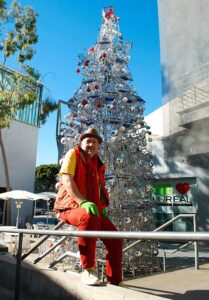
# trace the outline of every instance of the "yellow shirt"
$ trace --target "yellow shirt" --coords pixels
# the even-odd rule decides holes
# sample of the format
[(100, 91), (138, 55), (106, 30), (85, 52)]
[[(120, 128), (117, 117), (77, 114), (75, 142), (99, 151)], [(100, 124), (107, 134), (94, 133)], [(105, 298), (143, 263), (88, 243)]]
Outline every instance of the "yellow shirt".
[(59, 175), (65, 174), (69, 174), (73, 176), (75, 175), (76, 160), (76, 156), (75, 151), (74, 149), (70, 149), (66, 154), (62, 163), (61, 169), (60, 170)]

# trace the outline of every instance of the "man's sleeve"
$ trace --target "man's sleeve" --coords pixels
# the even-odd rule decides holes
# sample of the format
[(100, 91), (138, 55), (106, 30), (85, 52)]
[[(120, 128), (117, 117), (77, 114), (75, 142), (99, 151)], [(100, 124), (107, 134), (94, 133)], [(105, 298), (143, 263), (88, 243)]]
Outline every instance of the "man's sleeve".
[(74, 176), (75, 172), (76, 162), (76, 156), (75, 151), (74, 149), (70, 149), (66, 154), (63, 161), (59, 174), (60, 175), (65, 174), (69, 174), (73, 176)]

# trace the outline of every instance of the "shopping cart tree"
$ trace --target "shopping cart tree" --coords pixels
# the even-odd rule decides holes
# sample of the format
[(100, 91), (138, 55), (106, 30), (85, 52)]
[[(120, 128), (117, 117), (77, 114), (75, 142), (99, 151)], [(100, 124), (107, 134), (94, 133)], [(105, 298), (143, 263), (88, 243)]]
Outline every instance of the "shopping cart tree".
[[(151, 131), (144, 119), (144, 112), (145, 102), (137, 93), (132, 84), (132, 77), (128, 68), (129, 54), (131, 44), (124, 42), (119, 27), (119, 20), (112, 7), (103, 8), (101, 28), (96, 43), (89, 48), (85, 54), (79, 54), (78, 66), (76, 72), (83, 76), (82, 83), (68, 102), (69, 112), (66, 117), (66, 122), (62, 122), (61, 127), (62, 137), (61, 142), (64, 146), (64, 152), (79, 143), (79, 135), (89, 127), (96, 127), (102, 135), (104, 142), (101, 146), (100, 153), (106, 164), (106, 180), (111, 199), (110, 214), (120, 231), (152, 231), (154, 227), (152, 212), (153, 205), (151, 184), (153, 179), (152, 164), (152, 156), (146, 144), (151, 141)], [(157, 257), (157, 243), (152, 241), (138, 242), (132, 248), (133, 240), (124, 240), (124, 248), (131, 247), (123, 254), (123, 262), (124, 274), (142, 274), (154, 272), (158, 269)]]

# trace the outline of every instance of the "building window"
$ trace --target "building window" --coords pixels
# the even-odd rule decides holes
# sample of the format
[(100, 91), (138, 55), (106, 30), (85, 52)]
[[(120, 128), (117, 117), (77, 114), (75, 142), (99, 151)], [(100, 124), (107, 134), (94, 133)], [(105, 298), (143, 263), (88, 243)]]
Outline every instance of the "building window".
[(35, 100), (32, 104), (25, 106), (25, 108), (18, 110), (14, 118), (19, 121), (25, 122), (25, 123), (37, 126), (39, 125), (39, 117), (40, 107), (42, 95), (42, 87), (38, 87), (38, 86), (36, 87), (37, 93), (37, 100)]
[[(39, 126), (39, 119), (40, 109), (42, 98), (43, 85), (39, 83), (35, 82), (34, 81), (33, 87), (36, 91), (36, 100), (31, 104), (26, 106), (22, 109), (19, 109), (16, 113), (14, 117), (15, 120), (22, 121), (22, 122), (36, 126)], [(0, 66), (0, 81), (4, 80), (3, 81), (4, 87), (7, 90), (12, 90), (16, 84), (15, 84), (13, 75), (16, 74), (14, 73), (16, 72), (9, 68)]]

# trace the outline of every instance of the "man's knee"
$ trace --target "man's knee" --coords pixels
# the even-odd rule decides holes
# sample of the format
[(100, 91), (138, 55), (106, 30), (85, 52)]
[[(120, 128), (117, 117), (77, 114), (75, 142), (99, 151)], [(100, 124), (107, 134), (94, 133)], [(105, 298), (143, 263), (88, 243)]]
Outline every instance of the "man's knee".
[(80, 222), (83, 226), (85, 224), (88, 228), (89, 226), (93, 229), (98, 229), (99, 225), (99, 222), (97, 221), (99, 221), (97, 216), (90, 214), (84, 213), (81, 219), (80, 218)]

